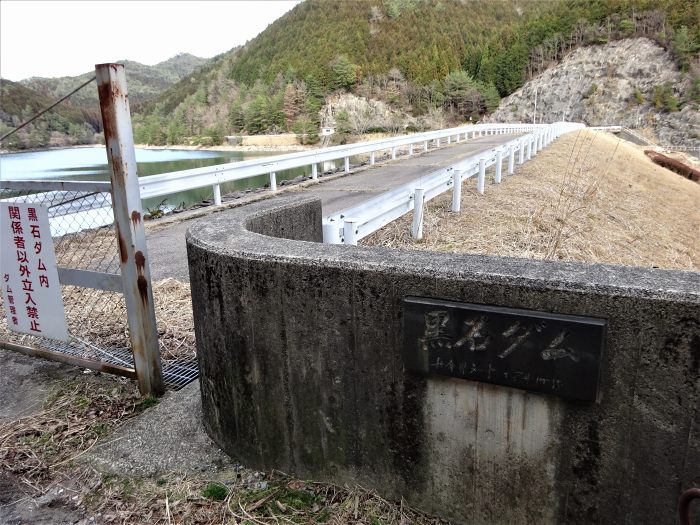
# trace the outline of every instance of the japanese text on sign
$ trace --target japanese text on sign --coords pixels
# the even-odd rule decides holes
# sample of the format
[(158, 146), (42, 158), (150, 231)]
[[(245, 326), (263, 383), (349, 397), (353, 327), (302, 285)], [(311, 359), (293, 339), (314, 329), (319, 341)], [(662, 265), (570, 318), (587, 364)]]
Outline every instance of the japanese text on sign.
[(2, 250), (0, 257), (0, 274), (8, 328), (18, 332), (67, 341), (68, 337), (65, 315), (56, 265), (53, 242), (50, 231), (47, 208), (41, 205), (15, 202), (1, 202), (0, 207), (0, 243)]
[(600, 365), (605, 339), (606, 322), (601, 319), (454, 302), (435, 299), (405, 298), (404, 303), (404, 358), (407, 368), (414, 371), (462, 378), (552, 394), (578, 400), (595, 401), (598, 396)]

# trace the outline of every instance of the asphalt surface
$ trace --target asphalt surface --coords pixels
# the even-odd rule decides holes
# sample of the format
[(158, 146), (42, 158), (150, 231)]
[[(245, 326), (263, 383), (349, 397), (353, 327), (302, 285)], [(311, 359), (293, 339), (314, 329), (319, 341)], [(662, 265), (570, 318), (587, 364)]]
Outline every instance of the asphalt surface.
[[(356, 173), (338, 177), (302, 188), (291, 186), (279, 187), (285, 191), (289, 190), (303, 192), (308, 195), (316, 195), (321, 198), (324, 216), (346, 209), (394, 188), (420, 178), (436, 170), (481, 152), (486, 152), (512, 139), (518, 135), (495, 135), (476, 138), (424, 153), (415, 147), (415, 155), (360, 168)], [(184, 282), (189, 282), (186, 252), (185, 235), (188, 228), (197, 218), (173, 223), (169, 226), (147, 232), (147, 239), (152, 279), (157, 280), (172, 277)]]

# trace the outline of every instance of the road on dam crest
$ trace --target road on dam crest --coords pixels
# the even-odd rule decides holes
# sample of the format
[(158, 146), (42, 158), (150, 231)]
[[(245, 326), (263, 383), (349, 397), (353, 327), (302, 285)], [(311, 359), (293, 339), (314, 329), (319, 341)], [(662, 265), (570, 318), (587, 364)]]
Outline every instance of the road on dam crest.
[[(324, 216), (344, 210), (411, 181), (418, 180), (434, 171), (451, 165), (459, 161), (482, 152), (486, 152), (513, 139), (517, 134), (494, 135), (475, 138), (438, 149), (369, 166), (362, 166), (357, 172), (325, 181), (321, 179), (319, 183), (301, 188), (287, 187), (293, 191), (298, 191), (321, 198)], [(150, 262), (151, 275), (154, 281), (170, 277), (189, 283), (185, 237), (186, 231), (195, 219), (178, 221), (173, 225), (147, 232), (147, 239)]]

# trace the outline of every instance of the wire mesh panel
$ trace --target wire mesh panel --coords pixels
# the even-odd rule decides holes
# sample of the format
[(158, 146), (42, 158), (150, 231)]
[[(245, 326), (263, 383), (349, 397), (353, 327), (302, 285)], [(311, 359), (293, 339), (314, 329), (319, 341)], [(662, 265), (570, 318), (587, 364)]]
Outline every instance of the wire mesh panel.
[[(0, 199), (35, 204), (47, 207), (58, 268), (72, 268), (107, 273), (119, 278), (119, 255), (113, 223), (110, 194), (105, 192), (60, 191), (37, 191), (0, 189)], [(8, 331), (4, 310), (0, 322), (2, 340), (26, 346), (43, 348), (68, 354), (133, 367), (123, 355), (130, 352), (125, 301), (121, 293), (63, 284), (61, 288), (70, 338), (68, 343)]]
[[(119, 188), (113, 204), (111, 183), (94, 181), (42, 180), (0, 180), (0, 201), (40, 205), (47, 208), (68, 332), (68, 341), (64, 343), (65, 332), (63, 322), (57, 323), (61, 331), (46, 332), (61, 340), (13, 332), (8, 327), (5, 306), (0, 299), (0, 346), (21, 352), (137, 378), (142, 393), (161, 393), (164, 385), (178, 389), (198, 377), (194, 354), (193, 325), (185, 316), (184, 328), (177, 335), (167, 320), (162, 331), (154, 317), (154, 305), (150, 298), (153, 287), (144, 255), (147, 251), (140, 211), (141, 205), (124, 66), (119, 64), (101, 64), (96, 67), (96, 75), (0, 137), (0, 142), (29, 125), (56, 106), (93, 82), (97, 81), (105, 140), (120, 144), (107, 150), (115, 188)], [(8, 296), (12, 323), (19, 326), (12, 296)], [(38, 328), (35, 311), (32, 327)], [(52, 306), (55, 318), (58, 304), (54, 302)], [(188, 302), (187, 311), (191, 322), (191, 309)], [(2, 250), (11, 250), (13, 246), (9, 243)], [(114, 218), (120, 226), (117, 231)], [(29, 276), (26, 265), (23, 271)]]
[[(105, 191), (0, 189), (0, 200), (29, 203), (47, 207), (58, 269), (75, 269), (100, 272), (107, 281), (118, 284), (121, 280), (118, 241), (113, 222), (111, 195)], [(0, 340), (29, 348), (43, 350), (134, 370), (134, 361), (130, 342), (126, 304), (122, 292), (69, 284), (62, 278), (61, 290), (70, 339), (66, 342), (13, 332), (8, 329), (4, 302), (0, 298)], [(161, 344), (164, 381), (169, 388), (179, 389), (198, 377), (197, 368), (193, 352), (171, 352), (168, 344)], [(60, 183), (46, 182), (46, 187), (60, 187)], [(164, 335), (171, 336), (163, 329)]]

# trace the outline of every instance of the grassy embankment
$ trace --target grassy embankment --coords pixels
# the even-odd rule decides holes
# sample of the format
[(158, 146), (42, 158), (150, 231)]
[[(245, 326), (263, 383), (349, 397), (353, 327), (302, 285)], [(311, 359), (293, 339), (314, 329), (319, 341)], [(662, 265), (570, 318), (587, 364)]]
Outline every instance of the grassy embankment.
[(497, 186), (488, 175), (485, 195), (478, 194), (473, 178), (464, 183), (460, 215), (450, 212), (451, 194), (444, 194), (426, 205), (423, 241), (416, 241), (411, 237), (410, 214), (361, 241), (366, 245), (380, 245), (394, 248), (614, 264), (700, 271), (700, 185), (653, 164), (639, 148), (608, 134), (586, 130), (563, 136), (517, 170), (514, 176), (504, 176), (503, 182)]

